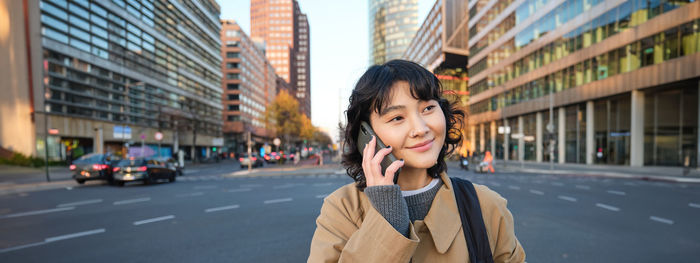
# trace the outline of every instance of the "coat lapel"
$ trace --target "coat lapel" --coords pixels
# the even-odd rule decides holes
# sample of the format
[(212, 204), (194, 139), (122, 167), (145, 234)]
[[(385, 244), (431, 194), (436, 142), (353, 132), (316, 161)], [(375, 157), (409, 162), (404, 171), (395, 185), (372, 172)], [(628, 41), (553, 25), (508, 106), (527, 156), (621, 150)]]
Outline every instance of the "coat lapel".
[(443, 185), (436, 195), (429, 211), (424, 220), (424, 222), (428, 228), (437, 250), (440, 254), (444, 254), (449, 248), (460, 231), (462, 225), (451, 182), (447, 174), (443, 172), (440, 175)]

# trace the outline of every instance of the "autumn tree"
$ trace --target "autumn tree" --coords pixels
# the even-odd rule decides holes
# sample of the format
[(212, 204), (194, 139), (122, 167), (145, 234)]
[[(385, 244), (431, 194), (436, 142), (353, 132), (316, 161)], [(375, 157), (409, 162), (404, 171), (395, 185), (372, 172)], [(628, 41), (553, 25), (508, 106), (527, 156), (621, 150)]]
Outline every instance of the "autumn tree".
[(299, 110), (299, 105), (296, 99), (289, 95), (286, 91), (282, 90), (276, 97), (274, 101), (268, 106), (265, 112), (265, 119), (269, 129), (273, 130), (279, 136), (287, 143), (294, 139), (299, 137), (302, 124), (302, 115)]

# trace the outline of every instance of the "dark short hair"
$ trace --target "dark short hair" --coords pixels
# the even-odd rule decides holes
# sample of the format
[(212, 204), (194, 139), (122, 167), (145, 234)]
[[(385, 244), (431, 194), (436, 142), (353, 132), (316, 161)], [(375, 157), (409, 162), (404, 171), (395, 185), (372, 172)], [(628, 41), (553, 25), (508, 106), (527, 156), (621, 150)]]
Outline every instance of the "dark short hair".
[(427, 170), (430, 177), (437, 178), (441, 172), (448, 170), (444, 158), (451, 153), (460, 144), (462, 137), (461, 129), (465, 112), (457, 108), (455, 103), (451, 103), (442, 96), (442, 87), (436, 76), (421, 66), (413, 62), (402, 60), (392, 60), (381, 65), (371, 66), (358, 81), (350, 96), (348, 109), (345, 111), (347, 123), (344, 132), (344, 141), (346, 149), (343, 153), (342, 164), (346, 169), (347, 173), (356, 183), (356, 187), (362, 191), (366, 186), (366, 181), (362, 168), (362, 155), (357, 146), (357, 139), (360, 128), (361, 121), (369, 122), (371, 111), (380, 112), (390, 100), (392, 85), (399, 81), (406, 81), (410, 86), (411, 96), (416, 99), (425, 101), (436, 100), (443, 111), (446, 121), (446, 131), (445, 142), (439, 154), (437, 163)]

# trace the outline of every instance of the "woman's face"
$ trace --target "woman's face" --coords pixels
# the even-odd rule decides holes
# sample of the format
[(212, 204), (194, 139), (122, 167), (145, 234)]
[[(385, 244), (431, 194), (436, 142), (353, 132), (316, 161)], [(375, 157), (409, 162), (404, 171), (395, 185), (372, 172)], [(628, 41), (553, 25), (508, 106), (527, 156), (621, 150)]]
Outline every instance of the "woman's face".
[(417, 100), (411, 96), (409, 83), (405, 81), (398, 81), (391, 86), (391, 99), (380, 113), (374, 112), (370, 115), (370, 123), (377, 136), (388, 146), (392, 146), (392, 153), (399, 159), (404, 159), (404, 167), (419, 168), (430, 168), (435, 164), (443, 146), (446, 134), (446, 120), (437, 100), (423, 101)]

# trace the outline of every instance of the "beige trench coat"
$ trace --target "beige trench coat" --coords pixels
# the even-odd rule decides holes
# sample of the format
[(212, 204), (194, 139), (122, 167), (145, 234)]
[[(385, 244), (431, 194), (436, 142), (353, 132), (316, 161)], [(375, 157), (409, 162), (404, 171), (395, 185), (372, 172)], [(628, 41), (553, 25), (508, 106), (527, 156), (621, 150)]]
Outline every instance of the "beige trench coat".
[[(467, 246), (462, 229), (462, 225), (451, 182), (445, 172), (440, 175), (443, 184), (436, 195), (429, 211), (424, 220), (418, 220), (411, 223), (408, 238), (395, 230), (371, 204), (367, 196), (356, 188), (354, 183), (344, 186), (325, 198), (320, 214), (316, 221), (317, 227), (312, 240), (308, 262), (469, 262)], [(482, 185), (474, 184), (479, 200), (489, 240), (494, 262), (524, 262), (525, 258), (524, 250), (515, 235), (513, 218), (506, 206), (507, 201), (497, 193)]]

